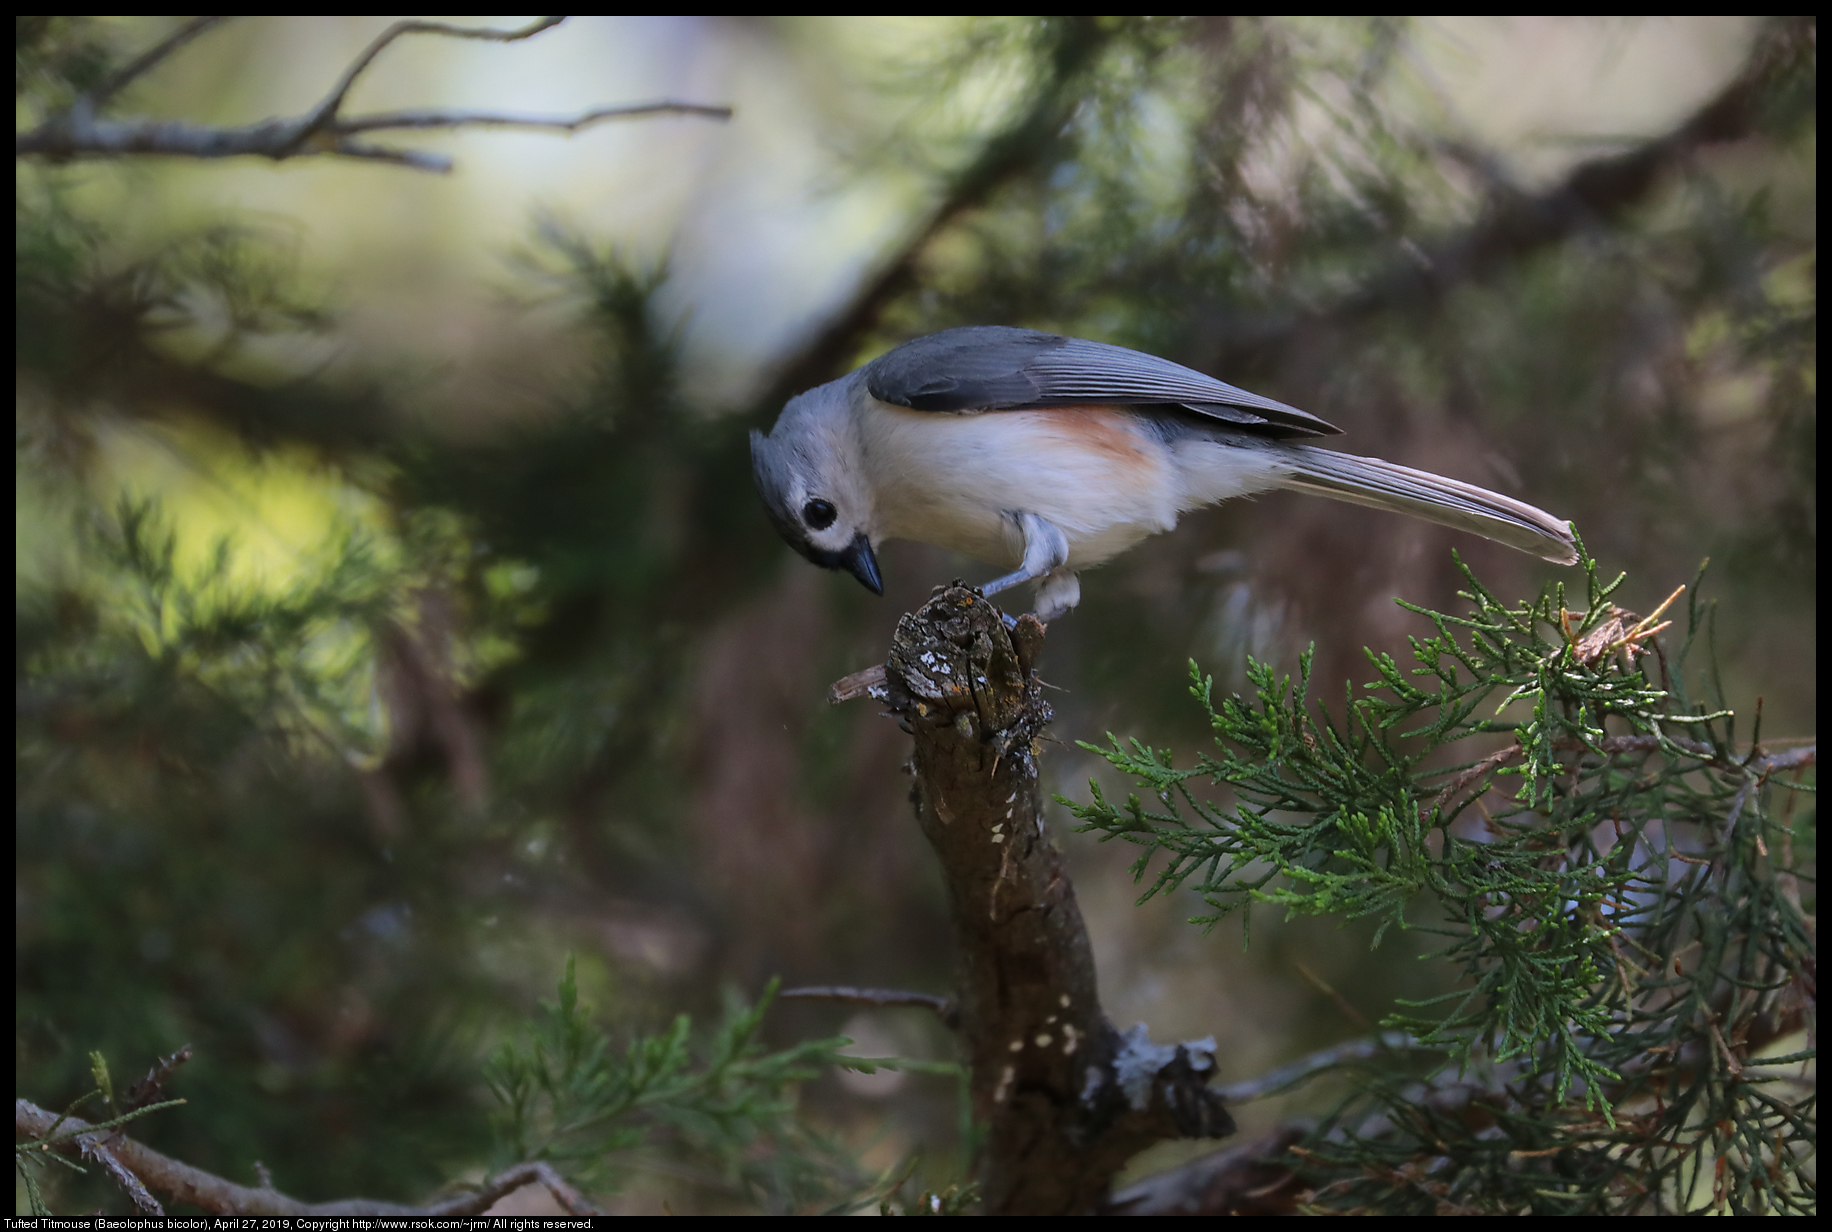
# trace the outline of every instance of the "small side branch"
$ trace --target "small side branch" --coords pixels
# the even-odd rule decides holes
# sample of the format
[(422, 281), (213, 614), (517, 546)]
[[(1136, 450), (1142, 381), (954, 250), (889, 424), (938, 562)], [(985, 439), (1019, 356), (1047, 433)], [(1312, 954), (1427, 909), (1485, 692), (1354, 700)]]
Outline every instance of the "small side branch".
[(1377, 1057), (1417, 1046), (1412, 1037), (1401, 1032), (1388, 1032), (1375, 1039), (1356, 1039), (1317, 1052), (1257, 1077), (1219, 1087), (1217, 1093), (1230, 1104), (1249, 1102), (1275, 1094), (1328, 1069), (1373, 1059)]
[(316, 123), (327, 123), (335, 118), (355, 83), (381, 53), (396, 40), (408, 34), (424, 33), (453, 38), (507, 43), (526, 40), (560, 24), (565, 20), (563, 16), (544, 16), (524, 27), (510, 30), (459, 27), (445, 23), (420, 20), (407, 20), (396, 23), (371, 42), (344, 71), (335, 87), (310, 114)]
[(110, 76), (88, 93), (86, 101), (92, 109), (99, 110), (125, 87), (180, 49), (213, 27), (229, 20), (227, 15), (195, 17)]
[(420, 109), (346, 116), (341, 111), (351, 89), (385, 47), (406, 34), (424, 34), (499, 42), (518, 42), (557, 26), (564, 18), (547, 17), (518, 29), (467, 28), (429, 21), (400, 21), (383, 33), (347, 67), (330, 93), (308, 112), (234, 128), (146, 118), (105, 119), (98, 114), (113, 95), (221, 19), (200, 17), (142, 55), (104, 84), (31, 130), (16, 135), (16, 157), (34, 156), (60, 161), (82, 158), (158, 155), (209, 159), (254, 156), (276, 160), (323, 155), (389, 163), (432, 172), (449, 172), (454, 163), (446, 154), (381, 145), (359, 139), (365, 135), (391, 131), (507, 127), (573, 133), (606, 121), (668, 115), (729, 119), (731, 107), (670, 100), (591, 109), (574, 115), (521, 115), (508, 112)]
[(505, 1196), (530, 1184), (538, 1184), (544, 1187), (564, 1210), (573, 1215), (588, 1216), (604, 1214), (545, 1162), (533, 1161), (516, 1165), (491, 1178), (473, 1192), (430, 1205), (426, 1213), (438, 1216), (467, 1216), (480, 1214)]
[(931, 994), (902, 990), (872, 989), (843, 986), (809, 986), (784, 991), (778, 994), (778, 999), (826, 1000), (878, 1008), (916, 1007), (930, 1009), (950, 1029), (958, 1028), (960, 1018), (959, 1007), (952, 999)]
[(887, 696), (885, 668), (881, 665), (875, 665), (842, 678), (830, 686), (828, 698), (830, 704), (837, 704), (863, 697), (870, 696), (882, 700)]
[(479, 1214), (507, 1194), (530, 1184), (542, 1184), (562, 1207), (576, 1216), (602, 1213), (544, 1162), (523, 1163), (505, 1170), (472, 1191), (423, 1206), (410, 1206), (362, 1198), (308, 1204), (267, 1186), (245, 1187), (167, 1156), (115, 1131), (95, 1131), (89, 1123), (73, 1117), (62, 1118), (21, 1098), (16, 1101), (16, 1133), (31, 1148), (99, 1161), (144, 1212), (163, 1214), (149, 1189), (217, 1215), (258, 1216), (334, 1216), (383, 1215), (460, 1217)]

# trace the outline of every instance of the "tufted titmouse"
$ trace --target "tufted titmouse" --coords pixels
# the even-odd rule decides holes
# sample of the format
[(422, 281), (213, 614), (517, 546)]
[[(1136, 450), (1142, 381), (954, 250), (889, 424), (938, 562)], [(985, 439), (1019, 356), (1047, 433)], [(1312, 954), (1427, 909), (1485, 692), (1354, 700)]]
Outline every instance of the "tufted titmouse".
[(1577, 560), (1568, 524), (1522, 502), (1449, 478), (1291, 441), (1341, 431), (1312, 415), (1150, 355), (1116, 346), (1003, 326), (948, 329), (899, 346), (849, 375), (790, 399), (769, 436), (752, 432), (754, 477), (771, 520), (791, 547), (819, 566), (847, 570), (875, 594), (883, 591), (874, 546), (892, 538), (930, 542), (1012, 571), (984, 585), (986, 595), (1041, 578), (1035, 614), (1046, 622), (1073, 608), (1081, 596), (1077, 571), (1103, 562), (1148, 536), (1172, 528), (1183, 511), (1242, 495), (1285, 488), (1411, 515), (1486, 537), (1565, 565)]

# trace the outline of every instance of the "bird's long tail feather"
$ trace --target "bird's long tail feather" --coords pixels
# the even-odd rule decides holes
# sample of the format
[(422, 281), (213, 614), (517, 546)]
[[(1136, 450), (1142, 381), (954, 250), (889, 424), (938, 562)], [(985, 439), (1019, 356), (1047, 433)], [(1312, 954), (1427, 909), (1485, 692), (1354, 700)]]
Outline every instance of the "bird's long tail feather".
[(1403, 513), (1482, 536), (1560, 564), (1574, 564), (1578, 557), (1569, 524), (1521, 501), (1459, 481), (1373, 459), (1318, 448), (1297, 446), (1284, 451), (1292, 464), (1279, 486), (1379, 509)]

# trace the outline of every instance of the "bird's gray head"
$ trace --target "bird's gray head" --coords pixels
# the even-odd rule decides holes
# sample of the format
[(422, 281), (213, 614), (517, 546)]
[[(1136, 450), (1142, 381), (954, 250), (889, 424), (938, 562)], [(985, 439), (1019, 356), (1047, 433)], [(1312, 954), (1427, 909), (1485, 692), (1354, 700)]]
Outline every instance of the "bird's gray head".
[(769, 517), (786, 542), (808, 560), (827, 569), (845, 569), (877, 595), (884, 592), (872, 545), (873, 504), (853, 431), (848, 398), (853, 380), (844, 378), (792, 398), (768, 436), (754, 430), (751, 435), (754, 479)]

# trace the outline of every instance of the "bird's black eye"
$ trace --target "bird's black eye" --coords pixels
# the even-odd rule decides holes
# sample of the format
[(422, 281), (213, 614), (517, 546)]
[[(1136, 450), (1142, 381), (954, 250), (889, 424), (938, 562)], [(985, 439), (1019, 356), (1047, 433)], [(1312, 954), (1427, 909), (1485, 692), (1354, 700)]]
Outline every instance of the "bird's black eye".
[(831, 503), (823, 499), (814, 499), (807, 502), (802, 511), (804, 519), (810, 528), (817, 530), (824, 530), (833, 524), (837, 516), (837, 511)]

